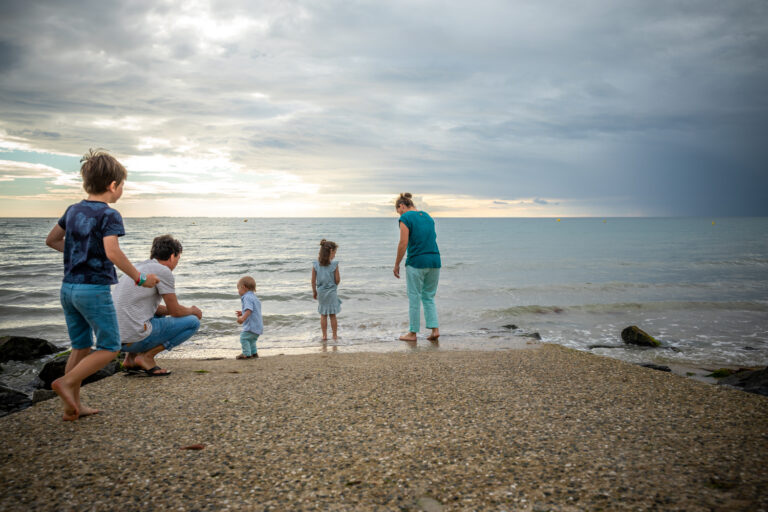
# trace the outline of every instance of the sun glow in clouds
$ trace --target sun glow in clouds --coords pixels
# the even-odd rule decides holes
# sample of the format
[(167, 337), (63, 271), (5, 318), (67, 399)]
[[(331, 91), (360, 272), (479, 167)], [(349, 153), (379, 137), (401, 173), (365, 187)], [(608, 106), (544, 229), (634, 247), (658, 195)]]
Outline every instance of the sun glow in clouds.
[(766, 207), (765, 93), (768, 73), (762, 59), (768, 42), (767, 8), (755, 1), (743, 10), (715, 0), (700, 0), (695, 7), (628, 0), (624, 8), (606, 10), (603, 1), (587, 1), (575, 12), (547, 2), (530, 6), (495, 0), (477, 6), (468, 18), (466, 6), (429, 0), (410, 2), (306, 2), (184, 1), (100, 3), (98, 11), (74, 2), (16, 2), (0, 20), (0, 113), (0, 196), (0, 215), (59, 215), (67, 196), (81, 197), (77, 159), (90, 147), (105, 147), (127, 166), (130, 176), (118, 208), (126, 215), (339, 216), (392, 215), (391, 203), (401, 190), (424, 196), (422, 207), (438, 216), (602, 216), (643, 215), (765, 215)]

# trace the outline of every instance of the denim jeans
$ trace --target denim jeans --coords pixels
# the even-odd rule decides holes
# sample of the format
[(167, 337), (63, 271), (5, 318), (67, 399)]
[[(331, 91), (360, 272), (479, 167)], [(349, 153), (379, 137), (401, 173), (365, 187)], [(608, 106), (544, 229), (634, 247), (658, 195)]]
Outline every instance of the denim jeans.
[(152, 327), (152, 331), (147, 337), (140, 341), (131, 344), (123, 345), (121, 349), (123, 352), (136, 353), (141, 353), (146, 352), (162, 344), (165, 350), (170, 350), (184, 342), (197, 332), (200, 326), (200, 321), (194, 314), (182, 317), (155, 317), (150, 320)]
[(415, 333), (419, 332), (420, 326), (420, 307), (422, 302), (424, 306), (424, 312), (426, 327), (430, 329), (439, 327), (436, 306), (434, 300), (439, 280), (440, 268), (418, 268), (406, 266), (406, 272), (407, 288), (409, 300), (409, 315), (410, 331)]
[(110, 285), (78, 284), (64, 282), (61, 287), (60, 294), (60, 299), (64, 312), (72, 349), (79, 349), (91, 348), (93, 344), (92, 331), (96, 337), (96, 350), (103, 350), (115, 352), (120, 349), (120, 339), (118, 323), (110, 289)]

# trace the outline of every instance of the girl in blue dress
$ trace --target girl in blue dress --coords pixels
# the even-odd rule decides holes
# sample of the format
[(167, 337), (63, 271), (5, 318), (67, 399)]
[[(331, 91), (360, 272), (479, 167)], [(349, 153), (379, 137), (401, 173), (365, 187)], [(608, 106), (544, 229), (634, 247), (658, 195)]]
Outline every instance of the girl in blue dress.
[(337, 295), (337, 287), (340, 282), (340, 275), (337, 262), (333, 261), (338, 247), (336, 243), (323, 239), (320, 243), (320, 249), (317, 261), (313, 262), (312, 281), (313, 296), (318, 302), (318, 311), (321, 316), (322, 341), (327, 341), (327, 327), (328, 317), (330, 317), (332, 330), (333, 340), (337, 341), (337, 320), (336, 316), (340, 311), (341, 302)]

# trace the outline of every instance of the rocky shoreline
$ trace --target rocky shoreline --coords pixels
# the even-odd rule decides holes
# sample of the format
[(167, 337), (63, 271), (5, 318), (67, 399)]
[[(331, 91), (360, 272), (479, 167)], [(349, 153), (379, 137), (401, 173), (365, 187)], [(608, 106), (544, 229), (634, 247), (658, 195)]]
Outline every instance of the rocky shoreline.
[[(26, 408), (41, 401), (55, 398), (55, 394), (51, 389), (51, 383), (64, 373), (69, 351), (43, 339), (18, 336), (2, 336), (0, 340), (0, 363), (5, 363), (6, 367), (0, 366), (0, 417)], [(678, 364), (668, 366), (649, 363), (636, 363), (643, 367), (675, 374), (711, 384), (723, 384), (744, 391), (768, 396), (768, 368), (741, 368), (735, 367), (706, 369)], [(629, 326), (620, 333), (625, 346), (636, 346), (652, 349), (675, 349), (657, 340), (637, 326)], [(511, 333), (518, 343), (509, 348), (526, 348), (532, 340), (541, 341), (539, 333), (525, 331), (512, 323), (500, 328)], [(115, 361), (84, 381), (85, 385), (113, 375), (121, 370), (121, 364), (124, 354), (120, 352)], [(590, 345), (590, 350), (596, 348), (624, 348), (619, 345)], [(8, 362), (18, 365), (15, 371), (7, 372)]]
[[(0, 336), (0, 417), (4, 415), (22, 410), (38, 402), (54, 398), (56, 394), (51, 390), (51, 383), (64, 374), (69, 352), (67, 348), (59, 347), (44, 339), (19, 336)], [(85, 385), (113, 375), (121, 369), (122, 353), (114, 361), (84, 381)], [(16, 365), (15, 372), (8, 372), (9, 365)], [(8, 378), (8, 373), (15, 373), (14, 378)]]
[(174, 374), (164, 378), (116, 376), (83, 387), (83, 400), (104, 412), (73, 422), (61, 422), (56, 399), (44, 402), (0, 419), (5, 441), (0, 451), (0, 510), (112, 510), (117, 509), (236, 510), (768, 510), (768, 398), (547, 344), (535, 349), (488, 352), (419, 351), (393, 354), (349, 353), (270, 357), (256, 360), (164, 360)]

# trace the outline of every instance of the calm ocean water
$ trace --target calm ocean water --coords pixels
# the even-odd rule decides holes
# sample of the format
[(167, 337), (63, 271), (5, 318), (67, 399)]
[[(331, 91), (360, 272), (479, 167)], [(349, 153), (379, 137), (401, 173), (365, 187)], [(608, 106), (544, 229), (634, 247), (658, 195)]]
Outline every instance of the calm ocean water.
[[(768, 218), (681, 218), (555, 219), (473, 219), (437, 218), (437, 229), (443, 264), (437, 299), (442, 333), (440, 349), (498, 349), (520, 344), (515, 332), (539, 332), (544, 341), (586, 350), (592, 344), (620, 345), (620, 330), (629, 325), (638, 325), (674, 349), (594, 349), (598, 353), (634, 362), (756, 366), (768, 364)], [(380, 219), (128, 218), (121, 246), (134, 263), (148, 258), (152, 237), (169, 232), (184, 242), (185, 251), (175, 272), (180, 303), (199, 306), (204, 312), (201, 331), (168, 357), (232, 357), (240, 351), (234, 312), (240, 304), (235, 285), (241, 275), (252, 275), (258, 283), (257, 294), (263, 302), (265, 332), (258, 344), (263, 355), (330, 350), (396, 351), (410, 349), (395, 338), (407, 329), (407, 300), (404, 281), (392, 276), (398, 229), (396, 216)], [(45, 246), (44, 240), (55, 219), (0, 219), (0, 333), (43, 337), (63, 346), (69, 342), (58, 296), (62, 272), (61, 255)], [(321, 346), (318, 316), (310, 288), (311, 266), (322, 237), (339, 243), (342, 311), (339, 317), (341, 339), (337, 345)], [(419, 348), (430, 348), (429, 343), (419, 341)], [(503, 328), (514, 323), (521, 331)]]

